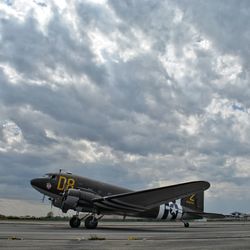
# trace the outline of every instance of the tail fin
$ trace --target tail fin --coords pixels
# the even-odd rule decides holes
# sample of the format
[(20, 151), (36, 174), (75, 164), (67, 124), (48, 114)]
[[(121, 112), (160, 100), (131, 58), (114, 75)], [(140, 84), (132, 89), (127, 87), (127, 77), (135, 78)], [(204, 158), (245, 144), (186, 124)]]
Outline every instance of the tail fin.
[(187, 197), (181, 199), (181, 205), (187, 208), (189, 208), (196, 211), (203, 212), (204, 210), (204, 191), (202, 191), (195, 194), (193, 194)]

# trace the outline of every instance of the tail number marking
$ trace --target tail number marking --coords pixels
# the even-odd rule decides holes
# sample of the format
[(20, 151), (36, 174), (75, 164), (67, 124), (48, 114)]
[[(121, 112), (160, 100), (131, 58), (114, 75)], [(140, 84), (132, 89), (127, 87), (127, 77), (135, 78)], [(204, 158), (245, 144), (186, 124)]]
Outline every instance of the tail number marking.
[(186, 202), (189, 204), (194, 205), (195, 203), (195, 194), (193, 194), (189, 197), (188, 198)]

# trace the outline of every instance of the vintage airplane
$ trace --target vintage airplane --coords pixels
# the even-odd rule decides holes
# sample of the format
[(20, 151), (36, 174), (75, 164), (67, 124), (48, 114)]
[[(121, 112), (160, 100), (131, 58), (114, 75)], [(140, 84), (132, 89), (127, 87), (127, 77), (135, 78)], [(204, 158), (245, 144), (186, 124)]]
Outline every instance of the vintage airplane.
[[(88, 229), (93, 229), (97, 227), (98, 222), (105, 214), (113, 214), (127, 216), (140, 217), (161, 220), (179, 220), (183, 221), (185, 227), (189, 227), (187, 220), (194, 219), (224, 217), (220, 214), (208, 213), (203, 213), (204, 203), (204, 191), (210, 187), (209, 183), (205, 181), (197, 181), (139, 191), (134, 191), (105, 183), (74, 175), (70, 173), (64, 173), (60, 171), (59, 173), (49, 173), (44, 177), (31, 180), (31, 186), (43, 194), (48, 196), (54, 206), (58, 207), (65, 213), (70, 209), (77, 212), (70, 220), (70, 227), (75, 228), (80, 226), (82, 220), (85, 220), (85, 227)], [(81, 218), (79, 215), (80, 212), (89, 213)], [(181, 199), (180, 205), (175, 202), (179, 199)]]

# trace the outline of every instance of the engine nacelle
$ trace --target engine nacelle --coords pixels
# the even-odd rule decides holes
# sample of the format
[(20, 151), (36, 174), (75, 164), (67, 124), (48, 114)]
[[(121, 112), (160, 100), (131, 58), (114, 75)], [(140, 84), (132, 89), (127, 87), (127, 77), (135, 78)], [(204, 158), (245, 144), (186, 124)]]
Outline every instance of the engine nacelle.
[(102, 197), (97, 194), (89, 191), (88, 191), (77, 189), (69, 189), (68, 192), (68, 196), (71, 196), (79, 198), (79, 200), (83, 200), (88, 202), (92, 202), (92, 200), (96, 198), (98, 198)]
[(182, 218), (183, 214), (183, 210), (181, 205), (171, 202), (168, 203), (160, 205), (159, 210), (157, 217), (158, 220), (178, 220)]
[(62, 204), (62, 197), (59, 198), (51, 199), (52, 201), (52, 205), (56, 207), (61, 208)]
[(98, 198), (102, 197), (94, 193), (88, 191), (84, 191), (79, 189), (69, 189), (68, 191), (64, 193), (61, 208), (64, 213), (65, 213), (70, 209), (77, 210), (77, 206), (78, 208), (80, 203), (81, 205), (81, 207), (86, 206), (88, 207), (92, 205), (92, 200), (96, 198)]

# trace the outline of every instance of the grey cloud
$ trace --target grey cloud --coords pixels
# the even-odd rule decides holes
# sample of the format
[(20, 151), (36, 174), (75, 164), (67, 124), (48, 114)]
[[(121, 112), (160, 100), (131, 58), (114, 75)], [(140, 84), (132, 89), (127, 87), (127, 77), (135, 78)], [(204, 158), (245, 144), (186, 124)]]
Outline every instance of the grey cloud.
[[(23, 25), (16, 20), (10, 19), (10, 20), (2, 18), (1, 22), (1, 26), (2, 40), (3, 46), (1, 46), (1, 61), (10, 63), (21, 73), (29, 75), (31, 78), (31, 74), (34, 74), (38, 71), (37, 66), (37, 61), (42, 59), (46, 54), (45, 38), (38, 32), (37, 28), (37, 24), (35, 20), (30, 16)], [(41, 45), (40, 50), (34, 49), (39, 43)], [(33, 63), (33, 59), (35, 60)]]
[(150, 0), (146, 1), (109, 1), (110, 6), (114, 9), (115, 13), (126, 23), (128, 29), (136, 27), (140, 29), (152, 39), (153, 43), (153, 47), (156, 53), (163, 53), (166, 45), (173, 41), (177, 49), (180, 56), (182, 53), (182, 45), (188, 42), (192, 38), (189, 31), (190, 27), (183, 22), (179, 24), (174, 23), (174, 19), (176, 14), (176, 9), (174, 1), (167, 1), (155, 2)]
[(250, 50), (249, 45), (250, 35), (248, 28), (250, 24), (249, 15), (250, 5), (249, 1), (245, 0), (239, 2), (235, 0), (225, 1), (211, 1), (207, 2), (201, 1), (194, 0), (190, 1), (176, 1), (177, 5), (184, 11), (185, 17), (206, 34), (209, 38), (213, 40), (216, 46), (221, 50), (227, 53), (228, 52), (233, 54), (240, 55), (246, 65), (247, 68), (249, 68), (249, 59), (248, 61)]
[(47, 67), (53, 70), (61, 66), (67, 69), (67, 73), (74, 75), (88, 75), (93, 80), (95, 84), (104, 84), (106, 75), (104, 68), (95, 64), (95, 58), (88, 46), (88, 39), (86, 34), (82, 33), (82, 38), (81, 43), (78, 42), (73, 32), (70, 31), (70, 27), (64, 23), (63, 19), (55, 9), (54, 15), (49, 23), (47, 29), (47, 34), (43, 34), (39, 28), (36, 20), (31, 12), (23, 24), (13, 18), (11, 19), (2, 18), (0, 26), (2, 35), (2, 42), (3, 46), (0, 51), (1, 61), (10, 63), (20, 73), (25, 75), (28, 79), (32, 79), (40, 81), (44, 80), (48, 82), (51, 81), (44, 70)]

